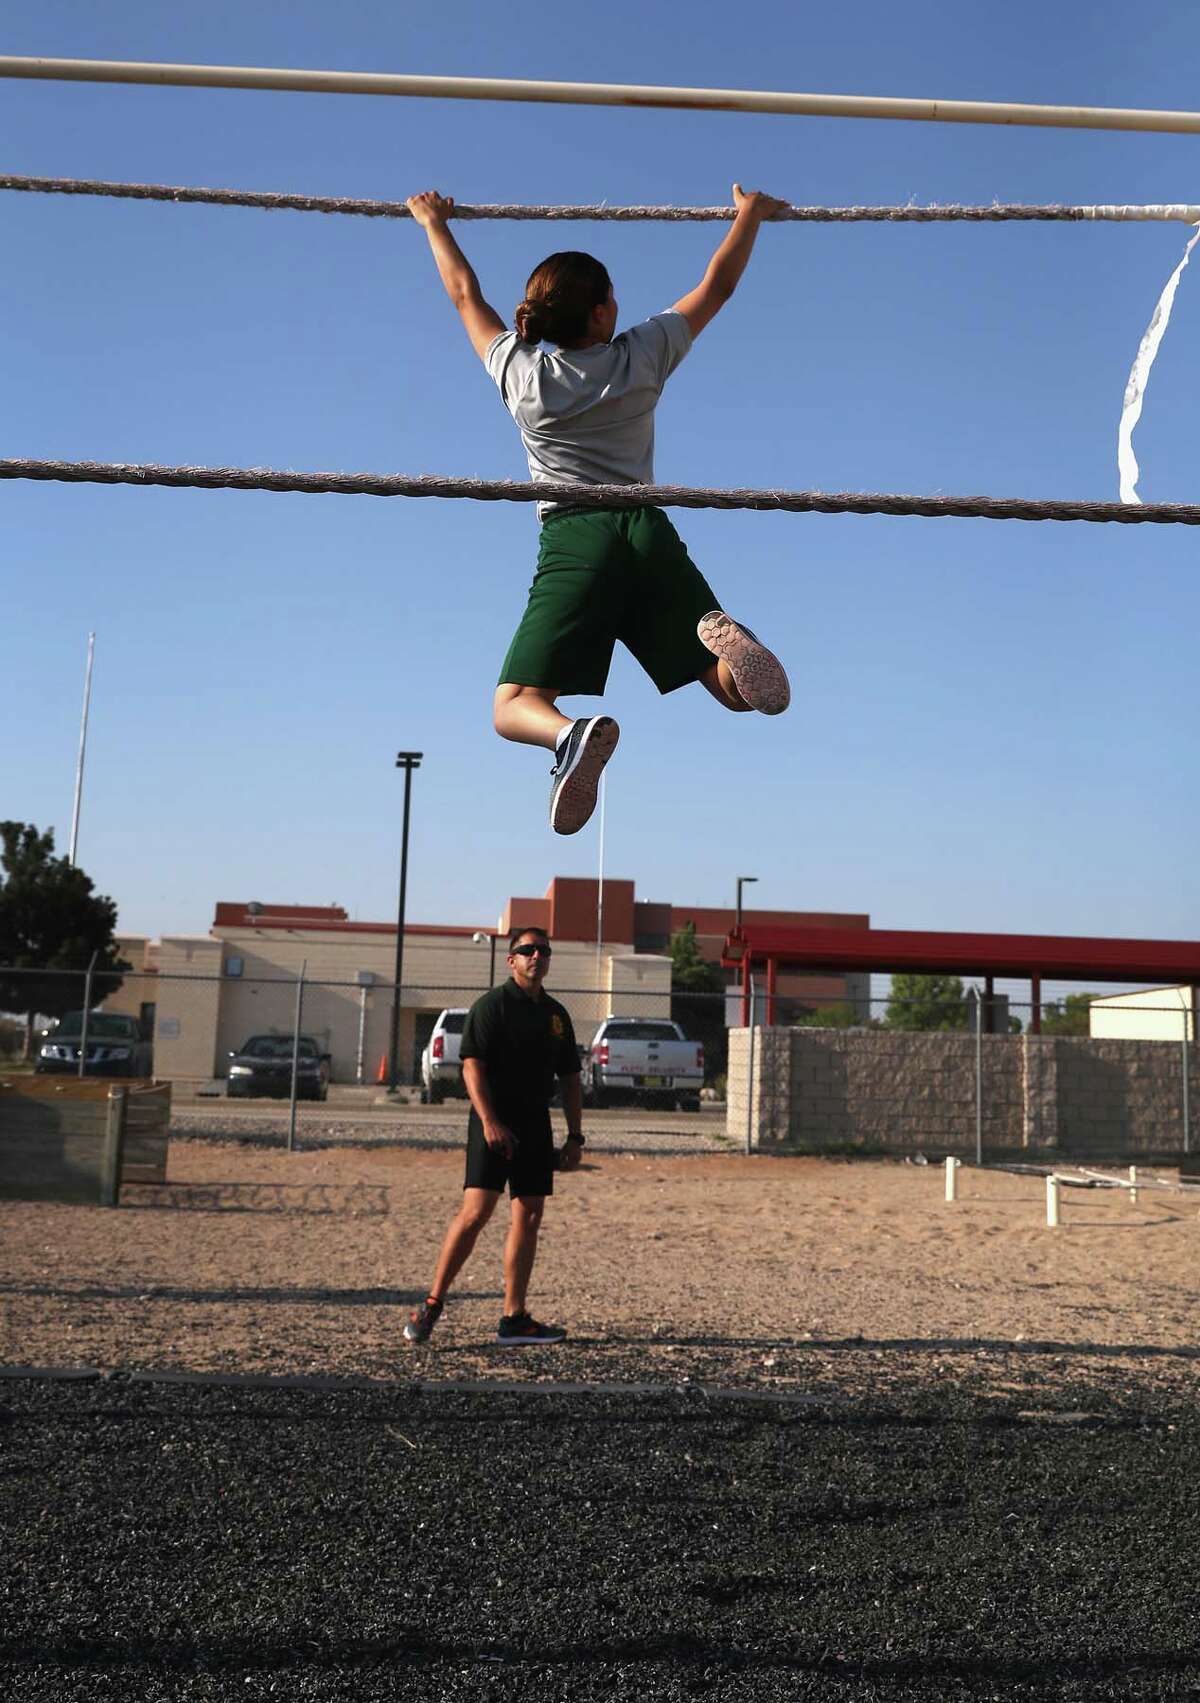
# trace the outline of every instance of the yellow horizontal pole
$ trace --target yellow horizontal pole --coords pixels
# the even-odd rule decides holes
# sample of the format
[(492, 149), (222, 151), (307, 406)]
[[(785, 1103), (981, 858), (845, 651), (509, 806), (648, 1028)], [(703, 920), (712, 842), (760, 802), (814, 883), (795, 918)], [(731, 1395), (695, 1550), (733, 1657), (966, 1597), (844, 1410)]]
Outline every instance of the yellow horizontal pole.
[(713, 89), (250, 67), (239, 67), (11, 56), (0, 56), (0, 76), (15, 78), (327, 93), (749, 112), (792, 115), (1200, 134), (1200, 113), (1179, 111)]

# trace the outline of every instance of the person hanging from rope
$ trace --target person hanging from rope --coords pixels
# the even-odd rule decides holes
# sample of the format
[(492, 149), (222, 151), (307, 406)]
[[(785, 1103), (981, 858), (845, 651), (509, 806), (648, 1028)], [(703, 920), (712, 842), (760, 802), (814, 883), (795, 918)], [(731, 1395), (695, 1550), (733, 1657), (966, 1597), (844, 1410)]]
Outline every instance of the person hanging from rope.
[(653, 483), (654, 411), (666, 380), (732, 294), (748, 262), (761, 224), (787, 203), (734, 184), (735, 218), (697, 285), (667, 310), (616, 334), (618, 307), (606, 267), (589, 255), (573, 251), (551, 254), (531, 274), (511, 332), (483, 296), (477, 276), (448, 228), (455, 201), (433, 189), (408, 198), (407, 207), (426, 233), (441, 278), (469, 337), (520, 430), (533, 480), (578, 485), (579, 501), (539, 503), (540, 547), (528, 603), (504, 661), (494, 701), (494, 728), (504, 738), (554, 751), (549, 822), (558, 834), (578, 833), (594, 811), (600, 776), (620, 737), (617, 722), (605, 714), (570, 718), (556, 707), (560, 696), (603, 694), (615, 644), (622, 641), (664, 695), (697, 680), (727, 709), (776, 715), (786, 709), (791, 696), (784, 668), (751, 631), (724, 612), (663, 510), (654, 507), (608, 508), (588, 503), (589, 485)]

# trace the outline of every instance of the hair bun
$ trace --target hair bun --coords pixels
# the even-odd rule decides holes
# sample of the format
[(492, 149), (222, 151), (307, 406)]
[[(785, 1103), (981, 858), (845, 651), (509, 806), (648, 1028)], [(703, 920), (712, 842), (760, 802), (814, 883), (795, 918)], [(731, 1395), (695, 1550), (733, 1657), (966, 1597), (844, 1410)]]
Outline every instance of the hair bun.
[(546, 302), (524, 300), (517, 306), (514, 322), (518, 335), (527, 343), (538, 344), (545, 338), (549, 315)]

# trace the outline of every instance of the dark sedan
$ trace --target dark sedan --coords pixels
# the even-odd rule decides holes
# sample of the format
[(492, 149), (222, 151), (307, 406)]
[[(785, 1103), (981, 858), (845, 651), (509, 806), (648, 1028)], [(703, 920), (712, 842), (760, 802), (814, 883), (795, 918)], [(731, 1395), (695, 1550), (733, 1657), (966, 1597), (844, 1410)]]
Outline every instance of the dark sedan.
[[(152, 1073), (152, 1045), (145, 1039), (141, 1024), (132, 1016), (94, 1011), (88, 1013), (84, 1074), (91, 1076), (149, 1078)], [(66, 1013), (54, 1028), (45, 1032), (35, 1065), (36, 1074), (79, 1074), (79, 1050), (84, 1041), (82, 1012)]]
[[(228, 1097), (290, 1097), (293, 1065), (293, 1037), (277, 1035), (257, 1035), (252, 1037), (237, 1051), (230, 1054), (227, 1091)], [(297, 1097), (321, 1101), (326, 1100), (330, 1075), (330, 1054), (322, 1053), (312, 1036), (300, 1036), (296, 1050), (296, 1073)]]

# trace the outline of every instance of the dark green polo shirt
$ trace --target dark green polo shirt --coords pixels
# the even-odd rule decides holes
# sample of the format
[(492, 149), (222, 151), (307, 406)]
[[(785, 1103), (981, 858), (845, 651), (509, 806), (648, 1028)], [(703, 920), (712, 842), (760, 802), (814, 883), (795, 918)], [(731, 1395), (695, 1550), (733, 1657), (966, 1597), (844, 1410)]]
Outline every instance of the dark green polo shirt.
[(476, 1058), (483, 1063), (497, 1114), (503, 1119), (534, 1116), (545, 1119), (557, 1078), (581, 1072), (572, 1021), (565, 1007), (544, 992), (536, 999), (526, 995), (511, 978), (479, 998), (469, 1010), (464, 1026), (459, 1059)]

